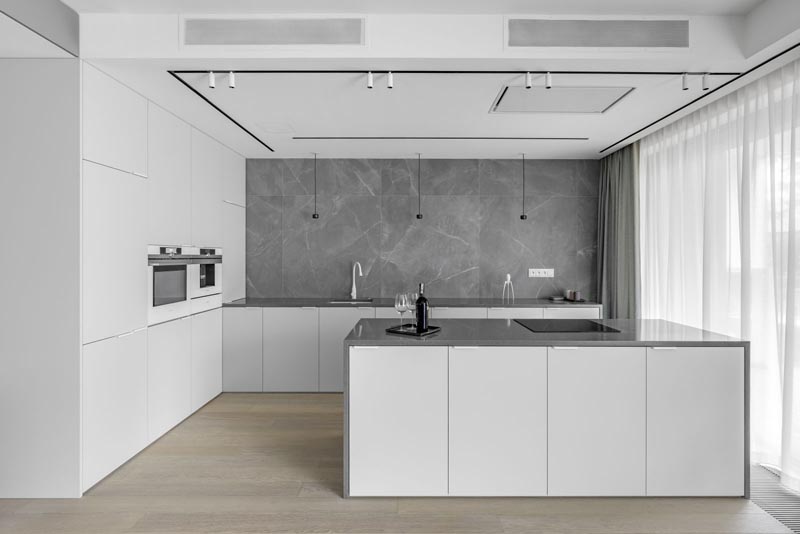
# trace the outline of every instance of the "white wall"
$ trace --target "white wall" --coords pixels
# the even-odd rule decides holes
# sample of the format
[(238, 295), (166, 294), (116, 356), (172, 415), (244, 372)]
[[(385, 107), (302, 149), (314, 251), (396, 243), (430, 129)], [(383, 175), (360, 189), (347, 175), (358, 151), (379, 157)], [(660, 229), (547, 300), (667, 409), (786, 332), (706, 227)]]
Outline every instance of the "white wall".
[(4, 300), (0, 310), (0, 497), (67, 497), (80, 495), (80, 324), (80, 174), (79, 61), (75, 59), (0, 59), (0, 70), (10, 83), (0, 84), (0, 108), (4, 126), (0, 131), (1, 192), (0, 197), (0, 241), (3, 259), (0, 292)]

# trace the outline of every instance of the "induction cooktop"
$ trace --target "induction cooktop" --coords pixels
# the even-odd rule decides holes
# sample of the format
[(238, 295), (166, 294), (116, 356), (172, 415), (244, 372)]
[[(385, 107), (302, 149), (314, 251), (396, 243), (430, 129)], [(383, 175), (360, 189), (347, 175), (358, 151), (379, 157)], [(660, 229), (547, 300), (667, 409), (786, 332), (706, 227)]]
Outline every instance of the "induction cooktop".
[(555, 333), (618, 333), (622, 331), (588, 319), (517, 319), (514, 321), (533, 332), (542, 333), (550, 332)]

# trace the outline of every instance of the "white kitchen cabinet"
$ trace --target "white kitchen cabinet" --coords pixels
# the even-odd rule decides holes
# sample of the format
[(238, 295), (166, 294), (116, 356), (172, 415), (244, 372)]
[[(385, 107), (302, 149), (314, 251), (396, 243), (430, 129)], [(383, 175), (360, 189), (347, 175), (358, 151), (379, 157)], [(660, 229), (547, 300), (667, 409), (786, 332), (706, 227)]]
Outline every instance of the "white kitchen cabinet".
[(191, 245), (191, 129), (189, 125), (163, 109), (151, 103), (148, 107), (148, 238), (149, 244), (160, 245)]
[(223, 170), (222, 185), (222, 197), (223, 201), (241, 206), (242, 207), (246, 206), (246, 167), (245, 158), (234, 152), (226, 147), (222, 147), (222, 166)]
[(487, 312), (486, 308), (474, 307), (430, 307), (430, 319), (487, 319)]
[(343, 392), (344, 339), (361, 318), (375, 318), (375, 308), (367, 307), (359, 307), (355, 308), (319, 308), (319, 390), (325, 392)]
[(141, 330), (83, 346), (82, 380), (82, 491), (86, 491), (141, 450), (147, 445), (147, 330)]
[(448, 347), (354, 347), (350, 349), (349, 382), (349, 417), (348, 424), (349, 446), (349, 494), (353, 496), (446, 496), (448, 491), (448, 396), (447, 391)]
[(745, 444), (745, 366), (744, 349), (740, 347), (662, 347), (647, 349), (647, 496), (744, 496)]
[(319, 390), (319, 322), (318, 307), (302, 308), (282, 308), (263, 308), (262, 340), (263, 352), (263, 391), (287, 391), (310, 392)]
[[(383, 319), (396, 319), (399, 326), (400, 323), (400, 314), (392, 307), (377, 307), (375, 311), (376, 318)], [(404, 313), (404, 322), (414, 321), (408, 318), (414, 314), (408, 313)]]
[(223, 391), (230, 392), (262, 392), (262, 308), (226, 307), (223, 312)]
[(219, 308), (191, 316), (191, 411), (194, 412), (221, 393), (222, 389), (222, 309)]
[(114, 336), (146, 326), (147, 322), (147, 247), (145, 231), (146, 203), (146, 179), (90, 162), (83, 162), (82, 254), (83, 342), (87, 343)]
[(84, 61), (83, 66), (82, 95), (83, 139), (83, 158), (130, 173), (147, 176), (147, 119), (147, 100), (130, 89)]
[(547, 494), (547, 347), (449, 347), (449, 494), (456, 496), (538, 496)]
[(490, 307), (487, 311), (488, 319), (540, 319), (544, 317), (543, 308), (523, 308), (501, 307)]
[(246, 209), (232, 204), (222, 203), (222, 215), (223, 233), (222, 244), (224, 256), (223, 261), (223, 287), (222, 298), (223, 302), (228, 302), (246, 297), (245, 280), (246, 274), (245, 270), (246, 238), (245, 230), (246, 218)]
[(179, 423), (191, 413), (191, 316), (160, 324), (148, 328), (148, 389), (148, 438), (151, 443)]
[(191, 221), (192, 245), (200, 247), (222, 247), (222, 146), (218, 142), (192, 127), (191, 142)]
[(548, 349), (548, 494), (564, 496), (636, 496), (645, 495), (646, 377), (646, 349), (642, 347), (594, 347), (552, 347)]
[(543, 308), (543, 317), (546, 319), (600, 319), (600, 307), (555, 307), (551, 308)]

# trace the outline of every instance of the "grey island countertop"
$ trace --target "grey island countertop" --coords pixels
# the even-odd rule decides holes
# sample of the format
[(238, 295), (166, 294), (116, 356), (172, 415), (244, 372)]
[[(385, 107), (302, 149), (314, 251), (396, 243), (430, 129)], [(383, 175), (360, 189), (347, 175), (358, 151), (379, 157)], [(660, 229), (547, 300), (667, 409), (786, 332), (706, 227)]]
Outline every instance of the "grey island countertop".
[[(491, 307), (518, 308), (541, 307), (599, 307), (600, 303), (588, 301), (583, 302), (553, 301), (546, 298), (518, 298), (512, 303), (496, 298), (438, 298), (430, 297), (431, 307), (437, 308), (458, 307)], [(224, 307), (352, 307), (355, 305), (347, 302), (347, 297), (338, 298), (330, 297), (309, 297), (305, 298), (291, 297), (279, 297), (275, 298), (245, 298), (223, 304)], [(394, 307), (394, 300), (390, 298), (374, 298), (368, 302), (359, 302), (356, 306), (369, 307)]]
[(387, 328), (397, 325), (399, 321), (386, 319), (361, 319), (344, 340), (345, 347), (354, 346), (450, 346), (454, 345), (471, 346), (653, 346), (750, 346), (748, 341), (663, 320), (595, 320), (597, 322), (617, 329), (621, 332), (533, 332), (512, 320), (504, 319), (445, 319), (432, 321), (433, 325), (442, 327), (440, 332), (423, 338), (385, 333)]

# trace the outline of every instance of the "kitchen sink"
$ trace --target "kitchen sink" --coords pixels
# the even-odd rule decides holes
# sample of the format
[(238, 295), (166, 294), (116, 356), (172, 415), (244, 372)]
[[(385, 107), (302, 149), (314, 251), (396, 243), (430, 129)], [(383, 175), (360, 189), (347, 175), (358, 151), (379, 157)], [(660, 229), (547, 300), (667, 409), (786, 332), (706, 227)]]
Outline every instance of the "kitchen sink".
[(359, 298), (355, 299), (333, 299), (328, 302), (331, 304), (350, 304), (354, 305), (363, 304), (371, 304), (374, 300), (371, 298)]

